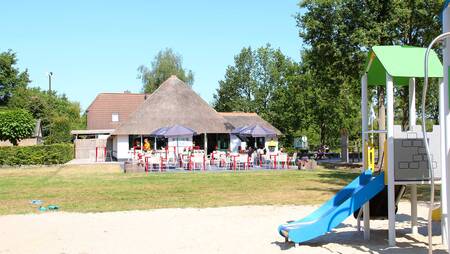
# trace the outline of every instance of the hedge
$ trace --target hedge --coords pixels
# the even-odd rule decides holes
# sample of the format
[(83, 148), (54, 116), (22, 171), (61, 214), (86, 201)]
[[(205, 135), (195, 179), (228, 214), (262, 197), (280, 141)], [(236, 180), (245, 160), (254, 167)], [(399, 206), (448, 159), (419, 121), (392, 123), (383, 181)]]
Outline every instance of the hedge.
[(16, 166), (17, 165), (41, 165), (62, 164), (67, 162), (73, 159), (74, 155), (74, 150), (72, 144), (54, 144), (50, 145), (39, 145), (23, 147), (16, 146), (8, 147), (0, 147), (0, 165)]

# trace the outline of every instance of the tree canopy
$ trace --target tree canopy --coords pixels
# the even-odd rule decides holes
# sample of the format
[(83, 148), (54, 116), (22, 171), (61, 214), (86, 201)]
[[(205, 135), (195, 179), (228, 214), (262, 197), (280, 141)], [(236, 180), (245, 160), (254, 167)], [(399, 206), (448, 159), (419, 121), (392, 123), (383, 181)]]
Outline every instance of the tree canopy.
[[(20, 72), (16, 66), (17, 62), (16, 54), (10, 50), (0, 53), (0, 106), (6, 107), (7, 112), (17, 112), (17, 117), (21, 117), (25, 114), (23, 111), (30, 114), (32, 118), (41, 120), (43, 130), (44, 142), (49, 143), (71, 142), (71, 138), (70, 129), (81, 129), (85, 128), (85, 120), (80, 114), (80, 107), (79, 103), (70, 101), (65, 95), (58, 95), (55, 91), (45, 92), (37, 88), (28, 87), (30, 81), (27, 70)], [(21, 138), (23, 138), (21, 133), (25, 133), (20, 129), (14, 129)]]
[[(333, 146), (338, 144), (341, 133), (346, 132), (353, 140), (360, 139), (360, 79), (369, 49), (375, 45), (397, 45), (426, 46), (440, 31), (439, 13), (443, 0), (411, 0), (407, 1), (397, 0), (390, 1), (368, 0), (303, 0), (298, 6), (303, 9), (295, 17), (303, 45), (299, 61), (296, 62), (284, 56), (279, 49), (273, 49), (269, 46), (256, 49), (244, 48), (235, 57), (233, 65), (227, 67), (224, 79), (220, 81), (213, 104), (217, 111), (237, 111), (256, 112), (280, 129), (285, 135), (284, 143), (290, 146), (293, 136), (307, 135), (311, 145), (325, 144)], [(406, 125), (408, 118), (408, 87), (396, 88), (396, 124)], [(437, 86), (431, 86), (428, 109), (430, 116), (437, 119), (438, 106)], [(374, 102), (378, 104), (380, 113), (384, 112), (384, 86), (370, 91)], [(420, 104), (421, 81), (416, 84)]]
[(194, 75), (192, 71), (184, 68), (182, 64), (183, 63), (181, 55), (168, 48), (167, 49), (159, 51), (153, 60), (150, 68), (143, 65), (139, 66), (138, 71), (139, 72), (138, 77), (142, 80), (143, 84), (143, 91), (147, 93), (151, 93), (156, 89), (167, 79), (172, 75), (176, 75), (180, 79), (184, 81), (188, 85), (192, 86), (194, 81)]
[(8, 101), (11, 97), (13, 92), (16, 88), (22, 87), (26, 87), (30, 81), (27, 69), (22, 72), (16, 67), (17, 61), (16, 54), (12, 50), (8, 50), (8, 51), (0, 53), (0, 106), (5, 106)]
[(17, 146), (19, 141), (32, 135), (35, 128), (35, 122), (31, 114), (21, 108), (16, 110), (12, 110), (0, 111), (0, 141), (7, 141), (11, 142), (15, 146)]
[(255, 112), (276, 126), (283, 132), (289, 132), (299, 126), (287, 126), (287, 122), (296, 121), (293, 117), (292, 113), (299, 109), (295, 103), (301, 104), (302, 93), (298, 93), (298, 83), (295, 82), (299, 76), (299, 66), (289, 58), (284, 55), (280, 49), (274, 49), (269, 44), (254, 50), (250, 47), (243, 48), (239, 54), (234, 57), (234, 65), (227, 67), (224, 80), (219, 81), (219, 86), (214, 97), (213, 105), (217, 111), (232, 111)]
[(80, 114), (81, 109), (79, 103), (69, 101), (65, 95), (58, 95), (55, 91), (51, 91), (50, 93), (43, 91), (38, 88), (17, 88), (13, 93), (13, 95), (7, 105), (9, 108), (24, 109), (30, 112), (35, 119), (41, 119), (44, 139), (45, 143), (53, 143), (70, 142), (72, 137), (69, 130), (76, 129), (84, 129), (86, 125), (85, 119)]
[[(306, 47), (302, 54), (302, 63), (311, 73), (311, 77), (315, 87), (316, 111), (316, 122), (321, 128), (322, 142), (330, 142), (338, 136), (338, 129), (347, 130), (356, 137), (359, 132), (359, 120), (360, 80), (368, 49), (375, 45), (400, 45), (425, 46), (435, 36), (440, 32), (440, 26), (438, 15), (443, 1), (434, 0), (430, 1), (418, 0), (405, 1), (399, 0), (388, 1), (366, 0), (330, 0), (324, 1), (304, 0), (299, 5), (306, 11), (296, 16), (299, 33)], [(407, 120), (408, 87), (396, 89), (397, 120), (404, 126)], [(374, 100), (379, 102), (382, 109), (384, 109), (384, 95), (383, 86), (372, 92), (375, 96)], [(431, 96), (437, 97), (436, 90)]]

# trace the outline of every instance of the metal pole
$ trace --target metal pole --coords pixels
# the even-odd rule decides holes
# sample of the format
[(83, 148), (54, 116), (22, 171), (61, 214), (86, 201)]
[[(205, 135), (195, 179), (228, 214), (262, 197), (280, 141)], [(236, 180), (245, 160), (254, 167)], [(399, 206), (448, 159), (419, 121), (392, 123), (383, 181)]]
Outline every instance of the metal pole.
[(395, 185), (394, 162), (394, 135), (393, 131), (394, 127), (394, 97), (393, 78), (386, 72), (386, 80), (387, 102), (387, 137), (388, 147), (386, 153), (387, 153), (388, 173), (387, 171), (388, 181), (388, 210), (389, 246), (393, 247), (396, 245), (395, 218)]
[[(450, 124), (449, 95), (450, 93), (448, 84), (450, 84), (449, 77), (450, 55), (450, 38), (445, 38), (445, 46), (443, 49), (443, 55), (444, 77), (443, 83), (440, 83), (441, 89), (443, 90), (440, 102), (440, 113), (441, 137), (441, 156), (442, 156), (441, 160), (443, 164), (441, 165), (442, 171), (442, 186), (441, 192), (442, 206), (442, 219), (441, 217), (443, 241), (446, 246), (448, 251), (450, 251), (450, 239), (449, 235), (450, 229), (450, 225), (448, 215), (449, 210), (450, 212), (450, 203), (448, 199), (450, 197), (449, 177), (447, 166), (450, 164), (450, 137), (449, 128)], [(443, 33), (450, 31), (450, 10), (448, 6), (445, 6), (442, 12)]]
[[(416, 106), (415, 101), (416, 103), (415, 84), (415, 78), (410, 78), (409, 81), (409, 130), (413, 132), (413, 129), (416, 124)], [(411, 196), (410, 200), (411, 206), (411, 230), (413, 234), (417, 234), (418, 232), (417, 221), (417, 185), (412, 183), (411, 188)]]
[(445, 245), (450, 246), (448, 240), (448, 233), (446, 225), (448, 225), (448, 199), (447, 201), (448, 193), (448, 185), (446, 179), (448, 179), (448, 174), (446, 168), (446, 150), (446, 140), (445, 142), (446, 129), (445, 112), (445, 88), (443, 79), (439, 79), (439, 113), (440, 133), (441, 137), (440, 142), (441, 169), (441, 180), (442, 178), (441, 187), (441, 204), (442, 214), (441, 221), (442, 243)]
[[(433, 253), (432, 240), (432, 211), (434, 204), (434, 196), (435, 192), (434, 179), (434, 175), (432, 161), (432, 157), (430, 151), (429, 144), (427, 139), (426, 126), (426, 97), (428, 85), (428, 64), (429, 54), (431, 50), (435, 43), (439, 42), (444, 39), (446, 39), (446, 45), (450, 36), (450, 32), (446, 32), (433, 39), (433, 40), (429, 45), (425, 53), (424, 68), (424, 83), (422, 95), (422, 124), (423, 142), (424, 142), (428, 160), (428, 165), (430, 177), (430, 202), (428, 214), (428, 253)], [(445, 122), (444, 127), (448, 126), (448, 94), (448, 86), (447, 89), (447, 96), (444, 97), (444, 101), (447, 97), (444, 108)], [(448, 60), (446, 56), (448, 53), (447, 48), (445, 45), (444, 50), (444, 66), (448, 66)], [(449, 142), (448, 137), (447, 129), (445, 127), (445, 135), (446, 151), (448, 151)], [(448, 67), (444, 69), (444, 77), (447, 78), (448, 83)], [(443, 195), (443, 199), (446, 200), (447, 199), (447, 195), (446, 191)], [(444, 28), (448, 20), (444, 20)], [(443, 169), (448, 169), (444, 166), (448, 163), (443, 164)], [(447, 181), (447, 179), (443, 177), (443, 181)], [(443, 29), (448, 31), (448, 27)], [(447, 154), (446, 159), (446, 163), (448, 159)], [(441, 15), (444, 17), (448, 15), (449, 14), (445, 15)], [(448, 11), (448, 7), (444, 9)]]
[[(362, 145), (363, 149), (362, 156), (363, 166), (362, 171), (367, 170), (368, 166), (366, 162), (366, 156), (364, 147), (368, 139), (368, 133), (367, 135), (368, 127), (368, 83), (367, 74), (363, 74), (365, 75), (361, 78), (361, 103), (362, 125)], [(363, 206), (364, 232), (364, 239), (369, 241), (370, 237), (370, 210), (369, 201)]]

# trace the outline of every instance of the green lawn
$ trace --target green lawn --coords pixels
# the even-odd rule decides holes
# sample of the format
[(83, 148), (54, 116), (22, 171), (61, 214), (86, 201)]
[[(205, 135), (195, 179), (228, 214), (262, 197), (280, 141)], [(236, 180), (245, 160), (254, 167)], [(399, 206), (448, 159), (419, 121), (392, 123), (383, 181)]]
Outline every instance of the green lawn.
[(34, 213), (38, 210), (28, 203), (33, 199), (41, 199), (47, 204), (58, 204), (63, 211), (93, 212), (178, 207), (209, 207), (243, 205), (281, 205), (318, 204), (326, 200), (355, 177), (358, 173), (353, 169), (335, 169), (331, 170), (319, 169), (312, 171), (283, 171), (279, 170), (267, 171), (230, 172), (216, 173), (212, 172), (178, 173), (154, 173), (147, 175), (143, 173), (123, 174), (117, 165), (92, 165), (88, 166), (71, 166), (47, 167), (24, 169), (0, 169), (0, 214)]

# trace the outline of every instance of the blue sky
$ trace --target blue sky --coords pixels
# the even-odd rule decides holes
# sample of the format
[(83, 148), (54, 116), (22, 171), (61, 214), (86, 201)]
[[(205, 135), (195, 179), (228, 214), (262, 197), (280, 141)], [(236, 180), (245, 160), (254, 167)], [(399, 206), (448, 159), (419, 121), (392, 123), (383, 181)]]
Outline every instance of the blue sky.
[(193, 89), (201, 95), (207, 102), (211, 102), (219, 80), (223, 79), (227, 65), (233, 64), (233, 57), (245, 46), (259, 47), (269, 43), (274, 47), (279, 48), (292, 59), (299, 61), (301, 44), (294, 16), (299, 10), (297, 0), (273, 1), (241, 1), (235, 0), (221, 1), (53, 1), (2, 1), (0, 52), (10, 49), (16, 52), (19, 60), (18, 66), (21, 70), (28, 68), (32, 81), (31, 85), (47, 89), (48, 85), (46, 73), (51, 70), (54, 74), (52, 88), (67, 95), (71, 100), (80, 102), (84, 110), (99, 92), (141, 91), (142, 83), (137, 78), (137, 67), (142, 64), (149, 66), (153, 58), (159, 50), (170, 47), (183, 56), (183, 66), (194, 71), (195, 80)]

